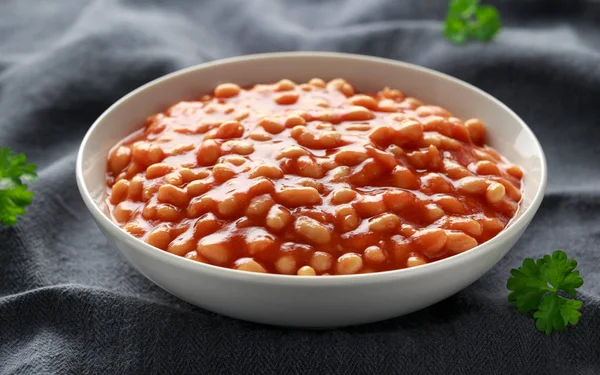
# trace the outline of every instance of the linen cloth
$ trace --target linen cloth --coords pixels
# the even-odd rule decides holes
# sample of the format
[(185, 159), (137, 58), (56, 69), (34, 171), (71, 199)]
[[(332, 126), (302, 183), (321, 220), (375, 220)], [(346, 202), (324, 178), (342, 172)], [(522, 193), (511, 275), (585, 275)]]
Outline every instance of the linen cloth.
[[(168, 374), (172, 373), (243, 374), (589, 374), (600, 373), (600, 20), (600, 2), (593, 0), (489, 0), (500, 9), (505, 28), (493, 43), (453, 46), (443, 39), (441, 26), (448, 2), (439, 0), (285, 0), (231, 0), (209, 1), (177, 0), (63, 0), (59, 1), (7, 0), (0, 1), (0, 144), (24, 153), (40, 167), (33, 204), (15, 227), (0, 227), (0, 374)], [(80, 141), (92, 122), (110, 105), (131, 90), (159, 76), (198, 63), (242, 54), (290, 50), (324, 50), (376, 55), (423, 65), (463, 79), (494, 95), (518, 113), (538, 135), (548, 158), (549, 183), (545, 200), (529, 229), (510, 253), (476, 283), (440, 303), (404, 317), (362, 326), (320, 331), (275, 328), (226, 318), (187, 304), (156, 287), (128, 265), (95, 226), (78, 193), (74, 177), (75, 159)], [(561, 248), (577, 260), (585, 281), (580, 297), (584, 302), (580, 324), (559, 334), (546, 335), (537, 331), (532, 317), (521, 315), (507, 300), (506, 282), (510, 269), (519, 266), (526, 256), (538, 257)]]

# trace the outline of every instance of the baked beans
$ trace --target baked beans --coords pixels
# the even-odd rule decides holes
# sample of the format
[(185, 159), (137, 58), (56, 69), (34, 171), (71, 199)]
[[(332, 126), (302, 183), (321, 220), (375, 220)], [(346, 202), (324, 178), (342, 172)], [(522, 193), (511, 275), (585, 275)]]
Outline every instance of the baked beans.
[(225, 82), (197, 100), (184, 101), (148, 118), (144, 127), (115, 146), (107, 157), (107, 199), (112, 219), (127, 232), (160, 249), (192, 260), (249, 272), (307, 276), (356, 274), (413, 267), (432, 262), (469, 250), (497, 235), (514, 216), (521, 198), (523, 171), (486, 144), (486, 125), (479, 119), (458, 119), (444, 108), (427, 104), (396, 89), (387, 88), (375, 93), (358, 93), (350, 83), (342, 79), (328, 81), (313, 77), (308, 83), (297, 83), (287, 79), (271, 84), (259, 84), (246, 88)]

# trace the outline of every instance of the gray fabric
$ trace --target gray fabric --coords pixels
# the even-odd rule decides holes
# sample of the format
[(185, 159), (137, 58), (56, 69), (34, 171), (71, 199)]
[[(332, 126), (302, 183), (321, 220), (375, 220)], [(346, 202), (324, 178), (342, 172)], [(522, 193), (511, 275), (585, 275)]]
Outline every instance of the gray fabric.
[[(598, 162), (600, 151), (600, 5), (596, 0), (496, 0), (507, 27), (494, 43), (452, 46), (442, 38), (439, 21), (444, 17), (445, 0), (259, 1), (161, 1), (3, 0), (0, 4), (0, 143), (25, 154), (41, 168), (33, 205), (15, 228), (0, 227), (0, 374), (270, 373), (475, 374), (600, 373), (600, 246), (600, 176)], [(408, 316), (365, 326), (318, 332), (267, 327), (218, 316), (187, 304), (159, 289), (129, 266), (106, 241), (87, 212), (77, 192), (74, 176), (76, 152), (82, 137), (96, 117), (118, 98), (151, 79), (193, 64), (234, 55), (279, 50), (332, 50), (375, 55), (416, 63), (451, 74), (488, 91), (514, 109), (536, 132), (549, 160), (549, 186), (545, 201), (529, 229), (508, 256), (476, 283), (451, 298)], [(509, 270), (528, 256), (539, 256), (559, 248), (579, 260), (585, 283), (581, 294), (584, 304), (580, 325), (549, 337), (535, 330), (533, 318), (521, 315), (507, 302), (505, 285)]]

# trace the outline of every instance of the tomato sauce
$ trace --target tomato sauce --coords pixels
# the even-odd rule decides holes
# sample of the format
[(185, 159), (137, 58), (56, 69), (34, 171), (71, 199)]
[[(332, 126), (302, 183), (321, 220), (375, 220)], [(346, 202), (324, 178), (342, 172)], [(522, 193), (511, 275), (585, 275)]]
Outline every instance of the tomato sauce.
[(193, 260), (247, 271), (305, 275), (332, 275), (384, 271), (426, 264), (470, 249), (497, 235), (516, 213), (521, 196), (522, 171), (485, 144), (485, 125), (478, 119), (460, 120), (442, 108), (426, 104), (399, 91), (387, 88), (373, 94), (356, 94), (351, 84), (341, 79), (328, 82), (315, 79), (301, 85), (285, 80), (272, 84), (260, 84), (244, 89), (234, 84), (224, 84), (195, 101), (184, 101), (148, 118), (142, 129), (125, 139), (110, 152), (107, 170), (107, 199), (112, 219), (130, 233), (156, 247)]

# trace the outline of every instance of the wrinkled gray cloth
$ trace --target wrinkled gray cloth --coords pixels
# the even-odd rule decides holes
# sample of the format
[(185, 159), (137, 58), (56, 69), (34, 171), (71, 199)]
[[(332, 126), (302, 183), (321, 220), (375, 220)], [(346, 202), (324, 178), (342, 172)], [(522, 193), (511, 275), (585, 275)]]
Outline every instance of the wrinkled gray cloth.
[[(454, 46), (443, 40), (439, 21), (445, 16), (445, 0), (259, 1), (163, 1), (3, 0), (0, 4), (0, 144), (24, 153), (39, 166), (40, 178), (34, 186), (34, 203), (15, 227), (0, 227), (0, 374), (166, 374), (170, 373), (379, 374), (535, 374), (600, 374), (600, 163), (600, 3), (595, 0), (519, 0), (489, 1), (499, 7), (506, 27), (494, 43)], [(461, 78), (491, 93), (515, 110), (536, 132), (549, 160), (549, 185), (544, 203), (529, 229), (513, 250), (486, 275), (465, 290), (433, 306), (407, 316), (375, 324), (327, 331), (309, 331), (275, 328), (225, 318), (190, 305), (162, 291), (128, 265), (108, 243), (93, 222), (77, 192), (74, 175), (76, 153), (82, 137), (94, 120), (114, 101), (149, 80), (193, 64), (236, 55), (281, 50), (326, 50), (377, 55), (423, 65)], [(580, 297), (584, 302), (582, 322), (562, 333), (548, 336), (535, 330), (533, 318), (519, 314), (507, 301), (506, 281), (511, 268), (518, 266), (527, 255), (537, 257), (560, 248), (578, 260), (585, 281)]]

